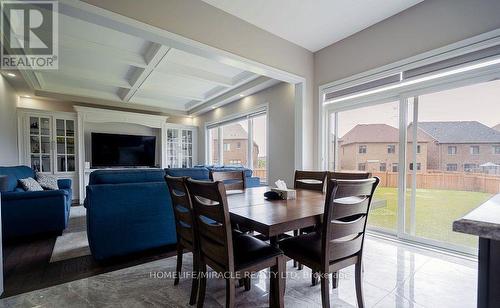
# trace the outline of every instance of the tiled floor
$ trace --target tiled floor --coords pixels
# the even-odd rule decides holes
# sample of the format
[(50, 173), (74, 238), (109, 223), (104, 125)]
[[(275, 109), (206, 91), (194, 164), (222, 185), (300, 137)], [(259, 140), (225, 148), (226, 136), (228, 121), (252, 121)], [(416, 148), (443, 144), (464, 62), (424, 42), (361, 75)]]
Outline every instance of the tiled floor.
[[(373, 307), (476, 307), (477, 262), (368, 236), (366, 242), (364, 260), (365, 260), (364, 293), (366, 306)], [(140, 307), (147, 306), (170, 307), (186, 307), (190, 290), (190, 281), (182, 278), (179, 286), (173, 287), (173, 281), (169, 276), (175, 268), (175, 257), (173, 257), (64, 284), (0, 300), (0, 307)], [(320, 286), (310, 286), (310, 270), (299, 271), (291, 266), (289, 261), (285, 300), (285, 307), (321, 307)], [(268, 283), (263, 274), (253, 279), (251, 292), (244, 292), (241, 288), (237, 290), (237, 307), (266, 307), (268, 302)], [(348, 268), (340, 273), (339, 289), (331, 290), (331, 307), (356, 307), (353, 268)], [(209, 279), (205, 307), (223, 307), (225, 295), (224, 281), (216, 279)], [(189, 271), (191, 262), (191, 256), (186, 254), (184, 270)]]

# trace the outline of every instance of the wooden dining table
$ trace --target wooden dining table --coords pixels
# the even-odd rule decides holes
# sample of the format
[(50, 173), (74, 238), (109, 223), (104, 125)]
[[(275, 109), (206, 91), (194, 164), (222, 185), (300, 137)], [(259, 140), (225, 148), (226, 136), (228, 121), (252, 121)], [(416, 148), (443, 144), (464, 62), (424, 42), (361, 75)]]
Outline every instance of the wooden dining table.
[(230, 215), (232, 224), (237, 224), (241, 227), (258, 232), (265, 236), (269, 237), (271, 244), (277, 245), (278, 236), (286, 232), (300, 229), (318, 224), (324, 211), (325, 198), (326, 194), (321, 192), (301, 189), (296, 189), (296, 199), (290, 200), (268, 200), (264, 197), (264, 193), (270, 190), (270, 187), (264, 186), (263, 187), (247, 188), (244, 192), (236, 193), (229, 193), (227, 197)]

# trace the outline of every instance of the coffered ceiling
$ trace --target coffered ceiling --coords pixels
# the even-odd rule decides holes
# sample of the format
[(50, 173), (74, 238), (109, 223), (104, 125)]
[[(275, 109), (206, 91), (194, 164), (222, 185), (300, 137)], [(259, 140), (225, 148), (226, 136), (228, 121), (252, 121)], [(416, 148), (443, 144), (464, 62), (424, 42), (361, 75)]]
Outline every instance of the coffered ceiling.
[(256, 79), (259, 75), (212, 59), (206, 58), (109, 28), (66, 15), (59, 14), (59, 70), (35, 70), (35, 80), (31, 86), (38, 92), (66, 95), (95, 99), (122, 102), (129, 107), (138, 107), (142, 106), (155, 107), (182, 112), (187, 112), (201, 105)]

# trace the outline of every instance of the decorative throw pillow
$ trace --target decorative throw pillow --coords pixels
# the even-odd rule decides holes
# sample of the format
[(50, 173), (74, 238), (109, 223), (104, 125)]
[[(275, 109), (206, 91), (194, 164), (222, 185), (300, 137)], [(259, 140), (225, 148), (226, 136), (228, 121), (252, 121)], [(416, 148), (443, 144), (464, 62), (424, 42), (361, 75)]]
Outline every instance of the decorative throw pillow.
[(42, 188), (49, 190), (59, 190), (57, 178), (53, 177), (52, 176), (40, 173), (37, 173), (37, 182), (39, 183)]
[(27, 178), (18, 180), (25, 191), (43, 191), (43, 189), (38, 182), (34, 179), (30, 177)]

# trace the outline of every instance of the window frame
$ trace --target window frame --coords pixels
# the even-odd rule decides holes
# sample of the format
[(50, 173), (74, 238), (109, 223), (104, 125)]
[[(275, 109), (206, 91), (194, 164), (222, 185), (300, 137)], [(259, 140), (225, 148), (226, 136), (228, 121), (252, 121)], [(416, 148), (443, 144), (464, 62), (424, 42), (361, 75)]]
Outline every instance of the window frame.
[(263, 182), (261, 178), (261, 184), (267, 184), (269, 177), (270, 164), (269, 151), (269, 138), (270, 134), (269, 125), (269, 108), (268, 103), (265, 103), (245, 112), (233, 114), (214, 121), (205, 123), (204, 131), (205, 133), (205, 164), (212, 164), (213, 160), (212, 153), (212, 148), (210, 130), (217, 128), (219, 135), (219, 164), (224, 164), (224, 141), (222, 132), (223, 126), (233, 123), (236, 123), (244, 120), (248, 121), (247, 158), (247, 164), (243, 166), (252, 170), (254, 165), (253, 156), (253, 123), (252, 119), (264, 115), (266, 116), (266, 151), (265, 155), (266, 159), (266, 175), (267, 179)]
[(387, 147), (387, 154), (396, 154), (396, 145), (394, 144), (388, 144)]
[[(478, 145), (474, 145), (470, 146), (470, 155), (480, 155), (480, 146)], [(477, 153), (475, 153), (474, 149), (477, 149)]]
[[(448, 146), (447, 149), (447, 155), (457, 155), (458, 151), (458, 150), (457, 146)], [(453, 149), (455, 150), (450, 152), (451, 149)]]
[[(359, 145), (358, 148), (358, 154), (367, 154), (367, 145)], [(362, 150), (363, 148), (363, 152)]]

